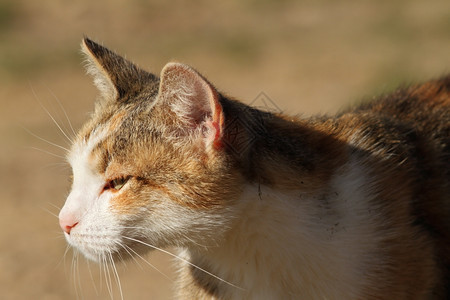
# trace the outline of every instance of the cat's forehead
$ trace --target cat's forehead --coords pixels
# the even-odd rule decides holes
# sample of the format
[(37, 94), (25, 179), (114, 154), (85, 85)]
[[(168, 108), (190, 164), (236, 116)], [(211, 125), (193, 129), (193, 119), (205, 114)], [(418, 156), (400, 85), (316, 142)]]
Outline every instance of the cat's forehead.
[(89, 131), (89, 134), (79, 135), (78, 139), (73, 143), (71, 150), (68, 155), (68, 160), (73, 170), (74, 174), (80, 173), (85, 170), (86, 162), (90, 161), (91, 154), (95, 148), (97, 148), (100, 143), (105, 140), (108, 134), (108, 126), (98, 126)]
[(69, 156), (69, 162), (72, 162), (73, 157), (81, 157), (85, 158), (101, 143), (119, 129), (123, 122), (127, 117), (129, 113), (125, 110), (121, 109), (114, 109), (114, 110), (98, 112), (97, 110), (93, 115), (90, 121), (87, 122), (79, 132), (78, 135), (73, 144)]
[[(79, 139), (86, 141), (90, 141), (92, 133), (97, 133), (105, 130), (110, 135), (120, 130), (132, 130), (129, 120), (133, 120), (138, 119), (142, 122), (147, 123), (151, 123), (152, 119), (150, 111), (152, 110), (153, 105), (152, 101), (148, 100), (146, 101), (142, 100), (140, 101), (134, 101), (131, 103), (121, 103), (117, 102), (113, 103), (101, 103), (97, 105), (90, 121), (86, 123), (79, 133)], [(93, 137), (94, 141), (98, 138), (98, 134)]]
[(124, 108), (115, 108), (114, 110), (104, 111), (103, 114), (96, 112), (80, 131), (72, 146), (71, 150), (68, 156), (69, 163), (73, 166), (80, 161), (88, 162), (90, 168), (99, 172), (103, 172), (106, 168), (112, 158), (119, 161), (143, 151), (150, 147), (163, 147), (162, 137), (164, 129), (157, 121), (151, 110), (145, 109), (141, 107), (134, 107), (128, 106)]

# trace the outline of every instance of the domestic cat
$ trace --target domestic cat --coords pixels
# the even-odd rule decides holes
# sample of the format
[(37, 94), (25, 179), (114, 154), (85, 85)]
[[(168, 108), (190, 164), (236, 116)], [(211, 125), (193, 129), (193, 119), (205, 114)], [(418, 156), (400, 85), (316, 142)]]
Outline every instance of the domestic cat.
[(87, 58), (87, 69), (101, 93), (93, 114), (74, 140), (68, 159), (73, 171), (72, 189), (59, 215), (60, 225), (69, 244), (94, 261), (104, 261), (107, 255), (118, 261), (137, 253), (143, 253), (154, 247), (177, 247), (180, 251), (179, 276), (175, 294), (179, 299), (449, 299), (450, 290), (450, 76), (396, 91), (391, 94), (331, 116), (322, 116), (305, 119), (261, 111), (226, 96), (193, 68), (179, 63), (167, 63), (159, 77), (145, 71), (101, 45), (85, 38), (81, 46)]

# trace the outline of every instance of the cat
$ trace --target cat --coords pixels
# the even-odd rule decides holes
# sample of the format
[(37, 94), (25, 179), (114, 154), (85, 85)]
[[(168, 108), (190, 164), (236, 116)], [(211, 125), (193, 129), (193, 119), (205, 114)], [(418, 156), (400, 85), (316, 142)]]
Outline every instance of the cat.
[(255, 109), (220, 93), (210, 82), (194, 69), (181, 63), (168, 63), (157, 77), (86, 37), (81, 46), (87, 58), (87, 68), (101, 94), (91, 118), (78, 133), (67, 157), (74, 173), (71, 191), (59, 215), (60, 225), (69, 244), (93, 261), (105, 261), (105, 256), (118, 261), (153, 248), (177, 247), (179, 251), (179, 274), (175, 294), (180, 299), (450, 299), (450, 76), (398, 90), (391, 94), (343, 111), (334, 116), (321, 116), (304, 119)]

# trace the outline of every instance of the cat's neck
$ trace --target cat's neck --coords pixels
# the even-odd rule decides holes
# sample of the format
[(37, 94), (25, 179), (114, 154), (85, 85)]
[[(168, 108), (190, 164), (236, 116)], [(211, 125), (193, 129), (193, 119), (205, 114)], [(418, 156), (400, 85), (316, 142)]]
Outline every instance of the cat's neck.
[(223, 106), (226, 113), (226, 125), (235, 135), (225, 137), (226, 144), (240, 166), (248, 181), (258, 184), (262, 184), (276, 188), (291, 189), (300, 188), (312, 191), (319, 189), (328, 181), (334, 170), (341, 166), (347, 160), (348, 145), (345, 141), (348, 137), (342, 135), (334, 119), (321, 118), (302, 119), (292, 118), (272, 114), (244, 106), (238, 102), (226, 101)]

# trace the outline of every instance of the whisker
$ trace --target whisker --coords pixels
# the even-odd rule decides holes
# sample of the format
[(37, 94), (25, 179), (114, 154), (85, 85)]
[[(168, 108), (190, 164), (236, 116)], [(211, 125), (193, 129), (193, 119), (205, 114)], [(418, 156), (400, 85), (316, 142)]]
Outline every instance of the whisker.
[(81, 279), (81, 275), (79, 265), (80, 264), (79, 261), (80, 256), (81, 255), (77, 254), (76, 266), (77, 274), (77, 280), (80, 292), (80, 296), (82, 300), (83, 298), (84, 300), (83, 291)]
[(67, 254), (70, 248), (71, 248), (70, 245), (67, 245), (65, 251), (63, 255), (64, 261), (64, 267), (66, 271), (66, 262)]
[(188, 237), (190, 236), (183, 234), (184, 239), (185, 238), (194, 244), (198, 246), (204, 248), (202, 249), (206, 249), (209, 248), (205, 245), (200, 244)]
[(172, 279), (163, 272), (161, 271), (147, 260), (144, 258), (130, 247), (126, 245), (123, 245), (126, 247), (131, 251), (137, 256), (141, 259), (153, 269), (155, 270), (164, 277), (173, 282), (173, 279)]
[[(80, 299), (79, 288), (80, 290), (80, 284), (78, 280), (77, 282), (77, 274), (79, 277), (78, 262), (78, 256), (77, 252), (75, 252), (73, 253), (72, 264), (72, 274), (73, 282), (77, 299)], [(81, 293), (81, 290), (80, 291)]]
[(32, 147), (27, 147), (27, 148), (42, 152), (52, 156), (57, 157), (62, 159), (66, 159), (67, 158), (61, 155), (56, 154), (49, 151), (45, 150), (35, 147), (30, 146)]
[(92, 283), (95, 291), (96, 295), (99, 296), (99, 293), (96, 286), (95, 281), (93, 277), (93, 276), (90, 263), (89, 260), (85, 260), (87, 261), (88, 270), (91, 280)]
[[(107, 277), (105, 263), (105, 261), (102, 255), (99, 255), (99, 264), (101, 267), (101, 275), (104, 275), (102, 276), (101, 277), (101, 281), (103, 284), (103, 276), (105, 280), (105, 285), (107, 290), (108, 290)], [(103, 285), (102, 288), (101, 290), (103, 290)]]
[(72, 139), (70, 138), (69, 137), (56, 120), (51, 114), (44, 106), (39, 99), (32, 85), (30, 83), (30, 87), (34, 96), (36, 100), (39, 104), (40, 106), (46, 113), (51, 119), (63, 135), (69, 142), (70, 143), (72, 143)]
[(67, 275), (66, 264), (66, 255), (70, 247), (69, 245), (66, 245), (66, 249), (63, 255), (59, 260), (55, 267), (55, 270), (59, 268), (62, 263), (64, 263), (64, 271), (65, 275)]
[(103, 277), (102, 275), (104, 274), (103, 267), (102, 257), (99, 253), (97, 256), (97, 265), (99, 269), (99, 278), (100, 284), (99, 291), (102, 291), (103, 289)]
[(122, 300), (124, 299), (123, 297), (123, 293), (120, 279), (115, 263), (113, 259), (112, 254), (113, 253), (109, 252), (109, 259), (111, 263), (114, 276), (116, 280), (116, 282), (118, 286), (120, 295)]
[[(101, 277), (101, 281), (103, 284), (103, 276), (105, 280), (105, 284), (107, 291), (108, 289), (107, 276), (105, 262), (103, 255), (99, 255), (99, 264), (101, 268), (101, 275), (104, 275), (102, 276)], [(101, 290), (103, 290), (102, 288)]]
[(133, 259), (137, 266), (139, 266), (139, 267), (142, 271), (143, 269), (142, 265), (138, 262), (134, 256), (129, 250), (130, 250), (136, 254), (138, 254), (128, 246), (124, 244), (120, 243), (118, 243), (119, 246), (123, 248), (132, 259)]
[(44, 211), (57, 218), (58, 218), (60, 217), (46, 208), (42, 207), (39, 208), (42, 209)]
[(216, 279), (233, 287), (241, 290), (245, 290), (245, 289), (225, 280), (198, 266), (183, 258), (168, 251), (136, 239), (124, 236), (122, 236), (126, 239), (137, 242), (154, 249), (162, 252), (181, 261), (186, 263), (195, 268), (211, 276)]
[(59, 163), (50, 163), (42, 166), (42, 170), (54, 168), (53, 169), (60, 171), (64, 171), (71, 170), (70, 164), (69, 166), (66, 162), (61, 162)]
[(35, 134), (26, 128), (24, 127), (22, 127), (26, 132), (36, 138), (49, 144), (53, 146), (61, 149), (65, 151), (65, 152), (69, 152), (70, 151), (69, 149), (55, 143), (45, 139)]
[(48, 202), (46, 203), (52, 206), (58, 210), (58, 211), (61, 210), (61, 207), (58, 206), (50, 202)]
[[(121, 261), (125, 260), (124, 259), (123, 255), (119, 252), (114, 253), (117, 254), (119, 256), (119, 260)], [(116, 245), (117, 243), (120, 247), (121, 245), (121, 243), (120, 242), (116, 242)], [(111, 255), (112, 257), (112, 252)]]
[(52, 90), (47, 87), (48, 90), (57, 102), (59, 106), (63, 112), (64, 115), (74, 136), (76, 136), (76, 133), (68, 116), (65, 109), (64, 108), (61, 102), (58, 97), (54, 94)]
[(56, 240), (65, 239), (65, 238), (62, 234), (61, 236), (61, 231), (56, 231), (56, 230), (51, 233), (54, 233), (56, 236), (52, 239)]
[(112, 284), (111, 274), (109, 268), (108, 263), (106, 259), (106, 256), (102, 255), (103, 262), (104, 266), (105, 274), (105, 280), (107, 287), (107, 289), (111, 299), (115, 298), (114, 297), (113, 295)]

